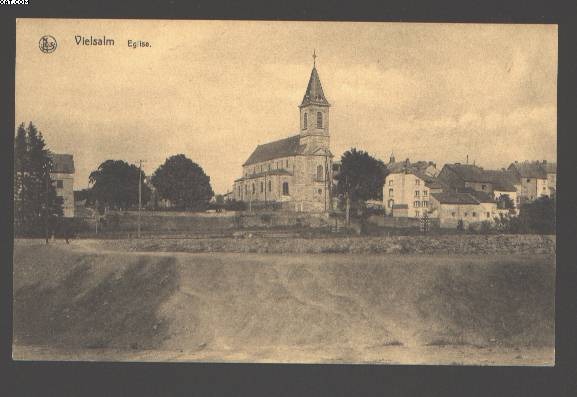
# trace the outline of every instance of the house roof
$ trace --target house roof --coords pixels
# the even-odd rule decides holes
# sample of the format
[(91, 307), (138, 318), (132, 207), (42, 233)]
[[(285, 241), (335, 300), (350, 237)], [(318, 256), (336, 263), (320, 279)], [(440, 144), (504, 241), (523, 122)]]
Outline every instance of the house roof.
[(409, 159), (403, 160), (405, 161), (391, 162), (384, 164), (390, 173), (399, 173), (405, 171), (405, 169), (410, 171), (415, 170), (421, 171), (424, 173), (426, 169), (430, 166), (436, 165), (432, 162), (424, 161), (410, 162)]
[(296, 135), (290, 137), (260, 145), (256, 148), (245, 163), (243, 164), (244, 166), (288, 156), (293, 156), (304, 152), (305, 146), (300, 144), (300, 135)]
[(431, 196), (442, 204), (450, 204), (477, 205), (481, 202), (472, 195), (468, 193), (462, 192), (443, 192), (441, 193), (431, 193)]
[(445, 166), (459, 176), (463, 180), (467, 182), (483, 182), (488, 183), (492, 182), (491, 177), (482, 168), (475, 165), (467, 164), (446, 164)]
[(494, 203), (496, 202), (489, 194), (485, 192), (477, 191), (475, 189), (471, 188), (464, 188), (466, 189), (461, 189), (460, 188), (459, 193), (465, 193), (469, 194), (475, 198), (480, 203)]
[(493, 185), (493, 190), (505, 192), (515, 192), (516, 190), (515, 186), (514, 186), (517, 182), (514, 176), (511, 172), (506, 171), (502, 170), (487, 170), (485, 171), (490, 178)]
[(513, 192), (516, 191), (515, 186), (516, 181), (514, 176), (510, 172), (501, 170), (486, 170), (475, 165), (463, 164), (446, 164), (445, 166), (459, 176), (464, 182), (491, 183), (493, 186), (493, 190), (509, 192)]
[(324, 106), (330, 106), (330, 104), (326, 98), (324, 94), (318, 73), (315, 66), (314, 68), (313, 66), (307, 88), (300, 107), (306, 106), (312, 104)]
[(59, 173), (74, 174), (75, 170), (74, 165), (73, 155), (69, 154), (64, 154), (48, 153), (52, 159), (53, 164), (52, 171), (54, 173)]
[(284, 169), (276, 169), (274, 170), (266, 171), (258, 173), (251, 174), (247, 176), (239, 178), (240, 179), (235, 180), (235, 182), (240, 181), (252, 179), (265, 176), (282, 175), (287, 175), (291, 176), (294, 175), (290, 172)]
[(545, 164), (538, 162), (533, 162), (525, 161), (520, 163), (518, 162), (512, 163), (509, 168), (515, 170), (521, 178), (526, 178), (547, 179), (547, 172), (545, 168)]

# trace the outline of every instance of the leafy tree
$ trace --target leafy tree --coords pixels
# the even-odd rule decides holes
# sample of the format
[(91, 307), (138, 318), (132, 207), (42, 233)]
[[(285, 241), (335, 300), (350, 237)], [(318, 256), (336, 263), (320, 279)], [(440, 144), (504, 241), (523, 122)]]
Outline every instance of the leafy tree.
[(40, 235), (43, 231), (46, 237), (51, 229), (57, 223), (56, 218), (63, 215), (63, 199), (57, 196), (50, 175), (53, 164), (41, 132), (40, 133), (31, 121), (26, 129), (23, 123), (18, 127), (15, 139), (14, 185), (15, 221), (16, 234), (25, 235)]
[(337, 177), (336, 193), (344, 197), (348, 197), (353, 205), (362, 206), (365, 200), (376, 199), (382, 199), (382, 191), (384, 182), (388, 172), (385, 165), (382, 161), (371, 156), (367, 152), (353, 148), (343, 154), (341, 160), (341, 170)]
[(542, 234), (555, 234), (556, 230), (556, 205), (555, 200), (548, 197), (541, 197), (532, 202), (525, 203), (520, 207), (519, 222), (521, 225), (521, 231)]
[(139, 171), (138, 167), (121, 160), (107, 160), (99, 165), (98, 169), (92, 172), (89, 177), (90, 191), (90, 198), (98, 202), (98, 207), (108, 207), (118, 209), (126, 209), (132, 207), (137, 206), (139, 201), (139, 176), (142, 190), (142, 206), (150, 199), (151, 193), (150, 189), (144, 182), (145, 175), (143, 171)]
[(167, 158), (164, 164), (160, 165), (153, 175), (151, 181), (162, 198), (169, 200), (179, 209), (189, 209), (198, 210), (207, 208), (210, 200), (214, 194), (210, 184), (210, 177), (206, 175), (202, 168), (183, 154), (179, 154)]

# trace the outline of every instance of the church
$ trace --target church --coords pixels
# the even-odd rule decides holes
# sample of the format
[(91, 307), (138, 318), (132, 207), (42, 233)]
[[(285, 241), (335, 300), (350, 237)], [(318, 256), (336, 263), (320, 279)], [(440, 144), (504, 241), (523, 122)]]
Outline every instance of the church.
[[(329, 115), (330, 104), (324, 94), (319, 76), (314, 62), (306, 91), (299, 107), (300, 113), (300, 130), (298, 134), (276, 141), (258, 145), (243, 165), (242, 177), (234, 181), (233, 196), (234, 200), (246, 202), (251, 208), (268, 207), (272, 204), (284, 210), (299, 212), (328, 212), (331, 208), (332, 154), (330, 150)], [(313, 53), (313, 59), (317, 58)]]

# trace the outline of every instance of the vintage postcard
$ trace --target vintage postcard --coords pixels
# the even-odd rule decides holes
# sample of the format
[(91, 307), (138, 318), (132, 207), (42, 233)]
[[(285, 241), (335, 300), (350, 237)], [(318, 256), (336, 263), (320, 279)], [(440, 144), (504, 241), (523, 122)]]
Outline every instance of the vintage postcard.
[(17, 23), (14, 195), (13, 359), (24, 360), (473, 365), (551, 366), (555, 364), (555, 322), (557, 103), (557, 25), (242, 21), (19, 19)]

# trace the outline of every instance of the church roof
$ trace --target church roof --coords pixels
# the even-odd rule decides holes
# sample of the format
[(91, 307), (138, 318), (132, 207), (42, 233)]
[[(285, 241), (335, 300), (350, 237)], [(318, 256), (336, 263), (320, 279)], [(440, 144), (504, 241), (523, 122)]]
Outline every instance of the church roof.
[(312, 104), (324, 106), (330, 106), (330, 105), (324, 94), (318, 73), (315, 66), (313, 68), (310, 77), (308, 85), (300, 107), (306, 106)]
[(244, 166), (284, 157), (292, 156), (303, 153), (305, 146), (300, 144), (300, 135), (296, 135), (287, 138), (263, 144), (258, 146), (243, 165)]

